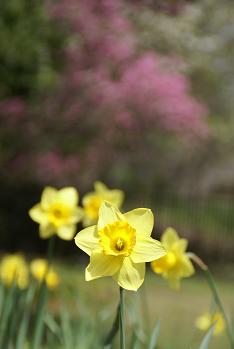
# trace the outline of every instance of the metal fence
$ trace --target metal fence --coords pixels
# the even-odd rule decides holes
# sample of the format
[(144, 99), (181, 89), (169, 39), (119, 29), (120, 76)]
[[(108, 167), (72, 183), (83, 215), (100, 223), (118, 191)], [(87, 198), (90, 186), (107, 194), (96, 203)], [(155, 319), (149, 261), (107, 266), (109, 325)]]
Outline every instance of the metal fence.
[(191, 245), (195, 248), (209, 256), (220, 258), (227, 258), (234, 263), (234, 196), (220, 195), (210, 195), (205, 197), (190, 195), (180, 195), (172, 193), (160, 193), (154, 196), (154, 207), (156, 215), (156, 225), (161, 231), (170, 226), (174, 227), (182, 236), (189, 238)]

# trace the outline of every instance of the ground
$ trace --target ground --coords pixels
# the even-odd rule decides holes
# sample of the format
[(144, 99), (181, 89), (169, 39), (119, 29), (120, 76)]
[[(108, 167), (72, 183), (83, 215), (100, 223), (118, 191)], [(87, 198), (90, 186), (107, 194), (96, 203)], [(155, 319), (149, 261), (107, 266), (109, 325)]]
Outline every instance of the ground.
[[(171, 290), (168, 286), (166, 282), (151, 272), (149, 268), (145, 282), (138, 292), (126, 292), (127, 310), (127, 315), (129, 326), (127, 333), (128, 338), (132, 337), (130, 326), (135, 328), (140, 341), (144, 341), (149, 335), (149, 329), (152, 329), (156, 321), (160, 319), (159, 349), (197, 349), (202, 338), (203, 334), (196, 329), (194, 325), (195, 318), (205, 311), (209, 310), (212, 305), (212, 300), (209, 288), (202, 274), (198, 273), (194, 276), (182, 282), (182, 286), (180, 291)], [(60, 272), (62, 280), (62, 284), (59, 290), (50, 299), (50, 306), (53, 311), (57, 312), (58, 302), (62, 299), (64, 303), (77, 319), (78, 323), (81, 317), (90, 318), (90, 323), (96, 322), (97, 326), (104, 335), (110, 328), (118, 302), (118, 288), (115, 282), (110, 278), (105, 278), (85, 283), (84, 276), (85, 265), (79, 263), (65, 264), (58, 263), (58, 268)], [(233, 266), (215, 267), (214, 273), (223, 302), (227, 311), (228, 315), (234, 314), (233, 290)], [(225, 349), (229, 347), (225, 332), (222, 336), (213, 338), (210, 349)], [(146, 345), (143, 344), (144, 349)]]

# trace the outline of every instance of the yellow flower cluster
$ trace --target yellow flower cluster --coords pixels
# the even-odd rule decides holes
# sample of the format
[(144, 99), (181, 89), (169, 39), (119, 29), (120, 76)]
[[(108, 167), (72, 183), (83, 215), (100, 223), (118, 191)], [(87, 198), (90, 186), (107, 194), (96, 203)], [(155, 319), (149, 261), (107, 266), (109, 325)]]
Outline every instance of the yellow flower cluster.
[[(112, 276), (118, 283), (122, 287), (129, 290), (137, 290), (144, 280), (145, 270), (145, 262), (150, 262), (154, 272), (161, 275), (168, 280), (171, 286), (178, 289), (182, 278), (191, 276), (194, 272), (194, 268), (186, 251), (188, 243), (186, 239), (180, 239), (174, 229), (168, 228), (164, 233), (160, 242), (151, 238), (154, 220), (151, 210), (144, 208), (139, 208), (123, 214), (119, 209), (123, 203), (124, 193), (117, 189), (110, 190), (102, 182), (94, 182), (94, 191), (86, 194), (82, 201), (83, 208), (78, 207), (79, 195), (75, 187), (67, 187), (59, 190), (47, 186), (42, 193), (41, 201), (29, 211), (30, 217), (40, 225), (39, 230), (41, 238), (48, 238), (55, 234), (65, 240), (70, 240), (74, 237), (77, 223), (81, 221), (86, 228), (80, 231), (75, 238), (75, 244), (90, 256), (90, 263), (86, 269), (86, 281), (92, 280), (104, 276)], [(38, 270), (43, 270), (47, 268), (39, 264)]]
[(34, 259), (29, 266), (22, 254), (10, 254), (5, 256), (4, 256), (0, 265), (0, 280), (5, 286), (9, 287), (15, 283), (16, 286), (21, 289), (25, 289), (29, 286), (30, 278), (30, 270), (32, 275), (39, 283), (45, 278), (46, 283), (48, 288), (52, 290), (56, 288), (60, 284), (60, 279), (58, 275), (51, 266), (48, 270), (48, 262), (44, 259)]
[(180, 285), (180, 281), (182, 278), (189, 277), (194, 273), (194, 268), (186, 251), (188, 243), (187, 239), (180, 239), (176, 231), (172, 228), (168, 228), (162, 235), (161, 241), (167, 252), (165, 256), (150, 263), (153, 271), (158, 274), (161, 274), (164, 278), (168, 280), (169, 284), (172, 288), (179, 289)]
[(112, 203), (119, 208), (123, 201), (124, 195), (122, 191), (117, 189), (111, 190), (106, 187), (102, 182), (95, 182), (94, 187), (95, 191), (85, 195), (82, 202), (83, 204), (83, 209), (78, 206), (79, 198), (78, 191), (73, 187), (66, 187), (59, 190), (52, 187), (47, 187), (43, 190), (40, 203), (37, 204), (30, 209), (29, 214), (32, 219), (40, 225), (39, 232), (41, 238), (49, 238), (55, 234), (62, 239), (67, 240), (73, 239), (76, 229), (76, 224), (82, 220), (84, 225), (87, 226), (96, 223), (98, 219), (99, 208), (104, 200)]
[(32, 261), (30, 265), (30, 270), (33, 276), (38, 282), (43, 282), (44, 278), (48, 288), (52, 290), (56, 288), (57, 288), (60, 283), (60, 279), (57, 273), (54, 271), (53, 266), (49, 268), (47, 260), (39, 258)]
[(29, 281), (29, 276), (28, 267), (26, 262), (24, 258), (21, 254), (7, 254), (3, 259), (0, 266), (0, 278), (3, 284), (4, 284), (8, 287), (12, 285), (14, 282), (20, 289), (24, 289), (27, 288)]
[(212, 314), (208, 312), (206, 312), (200, 316), (196, 319), (195, 324), (198, 329), (202, 331), (207, 331), (214, 323), (214, 330), (213, 334), (216, 336), (220, 335), (224, 332), (225, 328), (225, 323), (223, 317), (221, 313), (217, 311), (218, 312), (216, 312)]

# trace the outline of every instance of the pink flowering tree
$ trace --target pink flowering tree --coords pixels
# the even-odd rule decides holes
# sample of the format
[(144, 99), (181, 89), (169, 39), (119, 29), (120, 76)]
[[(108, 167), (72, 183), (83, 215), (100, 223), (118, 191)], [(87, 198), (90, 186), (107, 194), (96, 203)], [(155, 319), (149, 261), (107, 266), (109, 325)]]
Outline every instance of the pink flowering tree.
[[(48, 5), (49, 16), (59, 30), (68, 34), (63, 49), (57, 52), (58, 57), (66, 63), (60, 75), (59, 82), (54, 91), (41, 99), (37, 106), (27, 108), (27, 113), (17, 99), (10, 105), (4, 100), (0, 105), (2, 115), (14, 114), (12, 121), (16, 127), (17, 121), (21, 126), (18, 132), (24, 146), (7, 159), (7, 165), (23, 177), (30, 176), (34, 179), (46, 182), (51, 181), (63, 184), (69, 181), (90, 185), (91, 180), (111, 174), (118, 168), (130, 161), (138, 166), (141, 161), (145, 163), (155, 161), (159, 155), (155, 154), (155, 146), (157, 135), (163, 131), (194, 138), (206, 135), (208, 130), (205, 120), (207, 112), (205, 107), (191, 96), (189, 83), (185, 76), (177, 69), (178, 59), (166, 59), (154, 51), (141, 52), (138, 47), (138, 43), (134, 28), (126, 13), (130, 4), (119, 0), (61, 0), (57, 5)], [(23, 112), (23, 121), (17, 116)]]

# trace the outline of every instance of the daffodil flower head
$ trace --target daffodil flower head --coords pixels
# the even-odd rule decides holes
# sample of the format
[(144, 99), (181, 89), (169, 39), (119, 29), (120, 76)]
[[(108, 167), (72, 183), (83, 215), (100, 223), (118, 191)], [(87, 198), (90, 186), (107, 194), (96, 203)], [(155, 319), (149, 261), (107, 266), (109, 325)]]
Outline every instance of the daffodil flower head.
[(58, 287), (59, 283), (60, 283), (60, 279), (57, 273), (56, 273), (52, 267), (49, 268), (47, 260), (40, 258), (33, 260), (30, 265), (30, 269), (33, 276), (38, 282), (43, 282), (44, 278), (48, 288), (52, 290)]
[(150, 236), (153, 228), (154, 218), (151, 209), (139, 208), (123, 214), (111, 203), (104, 201), (100, 207), (97, 225), (91, 226), (84, 229), (75, 236), (75, 244), (90, 256), (90, 262), (86, 270), (85, 277), (87, 281), (106, 276), (112, 276), (122, 288), (135, 291), (140, 287), (144, 280), (145, 272), (145, 263), (159, 258), (165, 255), (165, 250), (161, 243)]
[(24, 258), (21, 254), (10, 254), (3, 257), (0, 268), (0, 278), (2, 282), (2, 283), (8, 287), (12, 285), (14, 282), (20, 289), (24, 289), (27, 288), (29, 281), (29, 273), (28, 269), (27, 264)]
[(99, 213), (99, 209), (103, 201), (107, 201), (119, 208), (121, 207), (124, 198), (124, 194), (123, 191), (117, 189), (113, 189), (113, 190), (108, 189), (106, 185), (99, 181), (94, 182), (94, 192), (87, 193), (84, 197), (82, 201), (82, 202), (84, 209), (84, 213), (83, 222), (84, 226), (88, 226), (97, 223)]
[(52, 187), (46, 187), (42, 193), (41, 202), (36, 205), (30, 209), (29, 214), (32, 219), (40, 225), (39, 229), (39, 233), (41, 238), (48, 238), (55, 234), (56, 234), (62, 239), (67, 240), (71, 240), (74, 236), (76, 228), (76, 224), (82, 219), (83, 213), (82, 209), (77, 206), (79, 198), (78, 193), (76, 189), (72, 187), (66, 187), (62, 189), (58, 190)]
[(214, 323), (215, 325), (213, 334), (216, 336), (220, 335), (224, 332), (225, 328), (225, 323), (222, 314), (218, 311), (216, 311), (216, 312), (212, 314), (208, 312), (206, 312), (200, 316), (195, 320), (195, 325), (198, 329), (202, 331), (207, 331)]
[(161, 241), (167, 252), (165, 256), (161, 258), (151, 262), (152, 269), (155, 273), (160, 274), (167, 280), (172, 288), (179, 289), (180, 285), (180, 281), (182, 278), (189, 277), (194, 273), (194, 269), (193, 265), (190, 260), (189, 256), (186, 252), (188, 241), (185, 239), (181, 239), (173, 228), (167, 228), (165, 232), (163, 233)]

